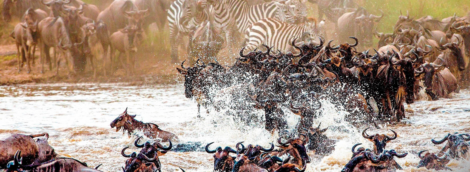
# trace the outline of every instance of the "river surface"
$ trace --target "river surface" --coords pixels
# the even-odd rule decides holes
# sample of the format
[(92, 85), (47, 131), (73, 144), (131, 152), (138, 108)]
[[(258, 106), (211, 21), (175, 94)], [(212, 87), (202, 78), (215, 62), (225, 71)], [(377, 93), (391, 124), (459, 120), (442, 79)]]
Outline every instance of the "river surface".
[[(230, 117), (218, 112), (207, 113), (203, 108), (201, 113), (202, 118), (197, 118), (197, 107), (195, 102), (184, 97), (184, 89), (182, 85), (158, 86), (134, 86), (126, 84), (35, 84), (31, 85), (8, 86), (0, 87), (0, 115), (1, 119), (0, 136), (4, 138), (13, 133), (39, 133), (46, 132), (50, 134), (49, 142), (60, 156), (72, 157), (85, 162), (92, 167), (102, 163), (100, 170), (112, 172), (119, 171), (124, 164), (125, 158), (121, 156), (120, 151), (126, 146), (130, 146), (129, 152), (138, 150), (133, 146), (133, 142), (140, 133), (129, 136), (110, 128), (110, 124), (127, 106), (129, 114), (137, 114), (136, 119), (145, 122), (157, 123), (162, 129), (175, 133), (180, 138), (179, 143), (198, 142), (205, 144), (211, 142), (215, 142), (214, 146), (232, 146), (239, 141), (266, 146), (275, 141), (278, 136), (264, 130), (264, 124), (247, 126), (236, 122)], [(419, 160), (417, 152), (421, 150), (428, 150), (432, 152), (438, 152), (443, 145), (433, 145), (430, 139), (435, 138), (440, 139), (450, 132), (470, 133), (470, 90), (463, 90), (449, 99), (441, 99), (437, 101), (427, 101), (423, 100), (406, 107), (407, 117), (402, 123), (391, 125), (381, 125), (381, 129), (370, 129), (368, 133), (390, 133), (389, 129), (395, 130), (398, 134), (398, 138), (387, 144), (387, 149), (395, 149), (398, 153), (409, 152), (408, 156), (396, 161), (407, 171), (427, 171), (423, 168), (419, 169), (415, 168), (418, 164)], [(347, 113), (326, 100), (322, 100), (322, 116), (314, 122), (316, 127), (320, 121), (323, 127), (330, 126), (326, 134), (329, 138), (338, 140), (333, 153), (327, 156), (317, 156), (311, 153), (312, 161), (308, 166), (306, 171), (340, 171), (345, 164), (351, 159), (351, 147), (356, 143), (363, 143), (364, 147), (372, 148), (372, 144), (361, 137), (361, 131), (369, 125), (354, 127), (342, 119)], [(212, 171), (213, 165), (212, 155), (202, 152), (170, 152), (160, 158), (163, 167), (162, 171), (178, 171), (180, 167), (188, 171)], [(455, 171), (470, 171), (470, 162), (463, 160), (453, 160), (447, 165)], [(287, 113), (289, 126), (294, 127), (298, 119), (295, 115)], [(259, 118), (263, 120), (263, 111), (258, 111)]]

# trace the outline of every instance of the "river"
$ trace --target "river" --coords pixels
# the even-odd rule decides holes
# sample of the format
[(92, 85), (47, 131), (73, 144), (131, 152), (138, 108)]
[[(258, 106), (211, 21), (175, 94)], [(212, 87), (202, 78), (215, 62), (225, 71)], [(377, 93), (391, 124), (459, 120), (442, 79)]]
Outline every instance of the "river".
[[(179, 143), (196, 142), (204, 143), (215, 142), (214, 146), (233, 146), (240, 141), (267, 146), (279, 137), (264, 130), (263, 124), (248, 126), (235, 122), (232, 118), (215, 111), (208, 113), (202, 108), (201, 113), (202, 118), (197, 118), (197, 107), (195, 102), (184, 97), (184, 89), (182, 85), (152, 86), (137, 86), (126, 84), (32, 84), (30, 85), (6, 86), (0, 87), (0, 114), (1, 118), (0, 137), (6, 137), (12, 133), (39, 133), (46, 132), (50, 134), (49, 142), (60, 156), (72, 157), (85, 162), (92, 167), (102, 163), (100, 170), (113, 172), (121, 170), (125, 160), (119, 152), (126, 146), (131, 146), (126, 152), (139, 151), (133, 146), (133, 142), (140, 133), (130, 137), (110, 128), (110, 123), (128, 107), (128, 114), (137, 114), (136, 119), (145, 122), (157, 123), (162, 129), (175, 133), (180, 139)], [(450, 132), (470, 133), (470, 90), (462, 90), (449, 99), (441, 99), (437, 101), (418, 101), (411, 105), (406, 107), (407, 117), (402, 123), (391, 125), (381, 125), (381, 129), (374, 129), (368, 130), (368, 134), (381, 133), (390, 133), (389, 129), (395, 130), (398, 134), (398, 138), (387, 144), (387, 149), (395, 149), (398, 153), (409, 152), (408, 156), (396, 161), (407, 171), (427, 171), (423, 168), (417, 169), (419, 159), (416, 153), (421, 150), (428, 150), (432, 152), (438, 152), (443, 145), (433, 145), (430, 139), (435, 138), (440, 139)], [(309, 153), (313, 160), (308, 166), (306, 171), (340, 171), (349, 160), (351, 156), (351, 147), (356, 143), (363, 143), (364, 147), (372, 148), (372, 144), (361, 137), (361, 132), (367, 125), (362, 126), (358, 129), (343, 120), (346, 113), (326, 100), (322, 100), (322, 116), (315, 121), (315, 127), (320, 121), (323, 127), (330, 126), (326, 134), (329, 138), (338, 140), (333, 153), (327, 156), (318, 156)], [(212, 171), (213, 165), (212, 155), (202, 152), (170, 152), (160, 158), (164, 171), (178, 171), (180, 167), (188, 171)], [(447, 165), (455, 171), (470, 171), (470, 162), (463, 160), (453, 160)], [(298, 119), (295, 115), (287, 113), (289, 127), (293, 127)], [(258, 111), (259, 117), (263, 118), (263, 111)]]

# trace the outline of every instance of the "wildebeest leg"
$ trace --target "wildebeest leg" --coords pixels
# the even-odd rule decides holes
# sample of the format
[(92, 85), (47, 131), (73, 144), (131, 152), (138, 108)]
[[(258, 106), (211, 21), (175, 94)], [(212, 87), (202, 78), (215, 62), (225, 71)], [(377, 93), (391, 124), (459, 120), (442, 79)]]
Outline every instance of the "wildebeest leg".
[(32, 47), (32, 52), (31, 56), (32, 60), (32, 64), (35, 65), (35, 57), (36, 45)]
[(200, 112), (200, 108), (201, 106), (198, 102), (197, 106), (198, 110), (198, 114), (197, 117), (200, 118), (201, 117)]
[(22, 57), (21, 59), (22, 53), (20, 47), (20, 45), (16, 44), (17, 50), (17, 57), (18, 69), (18, 73), (22, 72), (21, 71), (21, 66), (20, 68), (21, 64), (21, 61)]
[(126, 66), (126, 65), (122, 56), (123, 56), (123, 53), (121, 52), (119, 52), (119, 54), (118, 58), (121, 63), (122, 69), (123, 67), (126, 71), (126, 73), (130, 73), (129, 72), (128, 70), (129, 70)]
[(94, 56), (92, 55), (88, 55), (91, 65), (93, 72), (93, 78), (96, 78), (96, 70), (93, 60), (94, 62), (93, 58), (94, 60)]
[[(57, 59), (56, 64), (56, 75), (58, 78), (59, 75), (60, 61), (62, 59), (58, 58), (60, 59)], [(54, 52), (55, 54), (55, 51)]]
[(133, 66), (132, 61), (130, 56), (130, 52), (127, 50), (125, 51), (126, 57), (127, 67), (125, 68), (129, 70), (125, 70), (127, 71), (127, 76), (128, 76), (132, 75), (133, 71), (132, 67), (133, 69)]
[(31, 64), (32, 66), (31, 62), (33, 57), (35, 57), (31, 54), (32, 52), (32, 47), (28, 47), (27, 55), (26, 62), (27, 60), (28, 70), (27, 72), (28, 74), (31, 73)]

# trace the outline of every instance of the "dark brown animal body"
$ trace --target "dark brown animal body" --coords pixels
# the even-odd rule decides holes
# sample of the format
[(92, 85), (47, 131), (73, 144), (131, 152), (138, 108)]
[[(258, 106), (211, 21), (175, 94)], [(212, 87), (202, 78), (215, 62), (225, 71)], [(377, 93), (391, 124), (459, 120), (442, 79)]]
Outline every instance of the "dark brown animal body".
[(386, 145), (388, 142), (397, 138), (397, 135), (395, 131), (391, 130), (394, 134), (394, 136), (392, 137), (390, 137), (384, 134), (376, 134), (371, 136), (366, 133), (366, 132), (368, 129), (367, 127), (362, 133), (363, 137), (374, 143), (374, 152), (375, 154), (379, 154), (383, 152), (385, 149)]
[[(23, 152), (23, 164), (38, 164), (49, 160), (56, 157), (56, 153), (55, 155), (54, 149), (47, 144), (47, 138), (49, 137), (47, 133), (42, 134), (28, 135), (18, 134), (14, 134), (4, 140), (0, 141), (0, 157), (0, 169), (4, 169), (9, 161), (14, 160), (15, 154), (19, 151)], [(40, 137), (45, 135), (46, 139), (36, 141), (32, 138)]]
[[(48, 17), (39, 22), (38, 28), (38, 32), (40, 36), (39, 42), (39, 46), (41, 51), (41, 59), (42, 65), (41, 70), (44, 74), (44, 65), (47, 61), (49, 64), (49, 69), (52, 70), (52, 61), (49, 52), (50, 48), (54, 48), (54, 60), (56, 60), (57, 66), (57, 75), (59, 70), (59, 64), (61, 59), (56, 58), (56, 54), (62, 50), (64, 50), (62, 58), (66, 61), (69, 71), (69, 72), (73, 72), (73, 68), (69, 64), (68, 57), (68, 50), (72, 45), (65, 24), (61, 18), (57, 19), (56, 21), (54, 17)], [(54, 23), (51, 25), (49, 24)]]
[(156, 167), (155, 163), (154, 162), (159, 159), (157, 159), (157, 154), (156, 154), (151, 158), (150, 158), (143, 153), (136, 154), (136, 152), (133, 153), (128, 155), (124, 151), (129, 147), (125, 147), (121, 152), (121, 153), (123, 157), (127, 157), (130, 159), (127, 159), (125, 164), (125, 168), (123, 168), (123, 172), (151, 172), (160, 171), (160, 169)]
[[(111, 49), (111, 60), (113, 61), (114, 57), (113, 55), (117, 49), (120, 53), (118, 58), (121, 63), (122, 67), (126, 70), (127, 75), (132, 75), (135, 73), (135, 69), (136, 59), (135, 54), (138, 49), (137, 47), (142, 43), (145, 38), (145, 33), (135, 25), (130, 25), (118, 31), (113, 33), (110, 37)], [(112, 69), (114, 67), (113, 62), (111, 62)]]
[(178, 140), (177, 136), (174, 134), (167, 131), (161, 130), (158, 125), (151, 123), (144, 123), (140, 121), (135, 120), (135, 115), (129, 115), (127, 112), (127, 107), (126, 110), (121, 114), (110, 124), (111, 128), (112, 128), (116, 127), (116, 131), (123, 129), (123, 133), (127, 130), (129, 137), (134, 131), (138, 130), (142, 130), (144, 133), (144, 135), (150, 138), (161, 138), (163, 142), (167, 142), (170, 140)]
[(207, 153), (214, 154), (213, 156), (214, 158), (214, 171), (223, 172), (229, 172), (233, 170), (235, 157), (230, 156), (230, 153), (236, 153), (238, 152), (229, 147), (225, 147), (223, 150), (221, 147), (217, 147), (216, 149), (212, 150), (209, 149), (209, 146), (215, 142), (213, 142), (206, 145), (205, 149)]
[(442, 139), (440, 140), (436, 140), (432, 139), (431, 141), (435, 144), (441, 144), (447, 141), (447, 142), (446, 146), (442, 148), (439, 153), (440, 157), (448, 151), (450, 158), (455, 159), (463, 158), (465, 159), (469, 157), (470, 157), (469, 154), (470, 144), (466, 141), (470, 141), (470, 134), (458, 134), (457, 132), (453, 134), (449, 134)]
[(427, 151), (425, 149), (424, 151), (420, 151), (418, 154), (419, 158), (421, 159), (418, 166), (416, 167), (419, 168), (424, 167), (429, 170), (434, 170), (438, 171), (443, 170), (448, 170), (452, 171), (453, 170), (448, 167), (445, 165), (451, 160), (447, 159), (447, 155), (446, 155), (442, 157), (438, 157), (436, 154), (427, 152), (423, 157), (422, 154), (423, 153)]

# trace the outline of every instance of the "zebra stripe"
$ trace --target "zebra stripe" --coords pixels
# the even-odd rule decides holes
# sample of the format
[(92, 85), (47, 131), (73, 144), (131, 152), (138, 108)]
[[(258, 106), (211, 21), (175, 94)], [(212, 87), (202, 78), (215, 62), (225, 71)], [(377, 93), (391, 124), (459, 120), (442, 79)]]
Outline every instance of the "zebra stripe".
[[(199, 11), (198, 10), (196, 14), (192, 14), (189, 6), (191, 5), (200, 4), (205, 5), (205, 2), (202, 2), (203, 0), (177, 0), (172, 3), (168, 12), (168, 17), (170, 33), (170, 43), (172, 48), (171, 52), (172, 62), (176, 62), (178, 58), (178, 39), (182, 36), (186, 36), (197, 27), (197, 26), (208, 18), (205, 9)], [(193, 2), (195, 1), (198, 3)]]
[(247, 30), (246, 37), (247, 43), (245, 47), (245, 51), (251, 51), (265, 43), (267, 46), (272, 47), (274, 51), (280, 50), (281, 52), (285, 53), (293, 49), (292, 48), (291, 44), (294, 39), (298, 39), (307, 36), (311, 37), (315, 35), (316, 31), (315, 20), (310, 18), (309, 21), (304, 24), (298, 25), (283, 22), (277, 19), (272, 18), (268, 18), (259, 21), (253, 24), (251, 28)]

